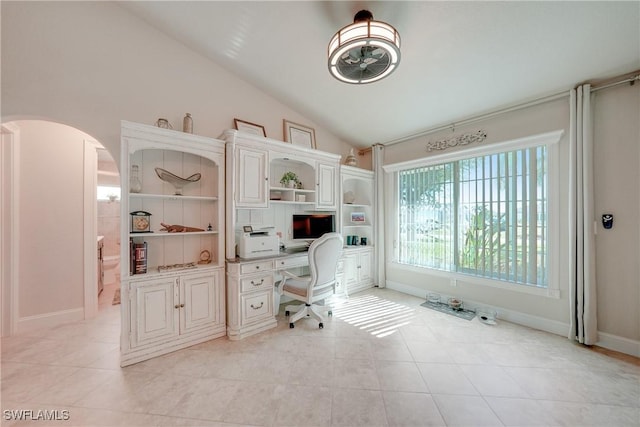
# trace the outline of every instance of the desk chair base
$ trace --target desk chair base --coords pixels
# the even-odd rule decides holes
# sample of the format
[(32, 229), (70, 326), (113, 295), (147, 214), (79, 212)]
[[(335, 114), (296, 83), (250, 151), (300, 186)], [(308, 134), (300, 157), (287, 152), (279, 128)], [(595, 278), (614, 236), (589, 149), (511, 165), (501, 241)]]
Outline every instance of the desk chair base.
[(319, 321), (319, 329), (323, 328), (323, 323), (325, 319), (323, 315), (326, 312), (328, 316), (332, 316), (332, 307), (330, 306), (311, 304), (302, 304), (298, 305), (289, 305), (285, 306), (285, 316), (289, 316), (291, 312), (296, 313), (289, 318), (289, 327), (294, 329), (294, 322), (304, 317), (313, 317)]

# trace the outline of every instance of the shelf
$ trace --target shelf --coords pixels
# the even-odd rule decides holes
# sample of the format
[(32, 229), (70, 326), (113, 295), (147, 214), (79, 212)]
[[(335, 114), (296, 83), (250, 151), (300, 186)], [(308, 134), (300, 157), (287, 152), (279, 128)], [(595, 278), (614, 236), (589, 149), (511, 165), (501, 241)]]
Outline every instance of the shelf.
[(347, 225), (343, 225), (343, 228), (350, 228), (367, 227), (371, 227), (371, 224), (367, 223), (363, 223), (365, 224), (357, 224), (350, 225), (352, 224)]
[(290, 191), (301, 193), (315, 193), (315, 190), (306, 189), (302, 189), (285, 187), (270, 187), (271, 192), (272, 191), (287, 191), (292, 192)]
[(172, 233), (160, 231), (148, 233), (129, 233), (129, 237), (160, 237), (177, 236), (200, 235), (216, 235), (220, 232), (216, 231), (189, 232), (174, 232)]
[(357, 207), (368, 208), (372, 206), (368, 204), (367, 204), (347, 203), (343, 203), (343, 206), (348, 207)]
[(155, 277), (165, 277), (171, 275), (182, 275), (186, 273), (196, 272), (199, 273), (211, 269), (217, 269), (221, 267), (221, 266), (213, 262), (208, 264), (196, 264), (196, 267), (192, 268), (186, 268), (163, 271), (162, 272), (158, 271), (158, 266), (154, 266), (147, 269), (147, 273), (128, 275), (128, 278), (132, 280), (143, 280)]
[(283, 204), (287, 204), (306, 205), (314, 205), (315, 207), (315, 202), (310, 201), (312, 202), (307, 201), (303, 202), (292, 201), (275, 199), (270, 199), (270, 202), (278, 204), (278, 203)]
[(343, 248), (344, 251), (357, 250), (365, 249), (369, 248), (373, 249), (374, 247), (374, 245), (368, 244), (366, 245), (344, 245)]
[(131, 193), (128, 195), (132, 198), (141, 198), (161, 200), (179, 200), (202, 201), (217, 201), (219, 197), (211, 196), (196, 196), (174, 195), (146, 194), (147, 193)]
[[(300, 205), (315, 205), (315, 190), (278, 187), (270, 187), (270, 202), (273, 203), (299, 204)], [(303, 201), (298, 201), (300, 197), (306, 199)]]

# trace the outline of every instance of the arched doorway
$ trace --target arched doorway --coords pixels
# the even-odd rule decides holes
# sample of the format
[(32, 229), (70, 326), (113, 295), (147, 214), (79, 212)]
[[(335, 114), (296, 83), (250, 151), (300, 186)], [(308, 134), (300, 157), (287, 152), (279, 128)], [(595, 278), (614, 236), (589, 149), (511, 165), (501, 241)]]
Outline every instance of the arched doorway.
[[(97, 209), (96, 196), (98, 156), (97, 149), (103, 147), (89, 135), (73, 127), (44, 120), (17, 120), (2, 125), (3, 133), (2, 211), (3, 249), (1, 253), (3, 274), (2, 279), (3, 335), (11, 335), (67, 322), (95, 317), (98, 310), (96, 223)], [(9, 243), (5, 243), (5, 230), (12, 230), (7, 236)]]

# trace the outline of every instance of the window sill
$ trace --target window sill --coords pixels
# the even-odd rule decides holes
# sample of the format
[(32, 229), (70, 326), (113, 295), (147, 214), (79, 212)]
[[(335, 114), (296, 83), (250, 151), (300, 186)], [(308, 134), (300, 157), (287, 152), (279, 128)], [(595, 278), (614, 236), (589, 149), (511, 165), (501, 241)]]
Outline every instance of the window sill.
[(546, 288), (542, 288), (529, 285), (516, 284), (516, 283), (474, 276), (461, 273), (448, 271), (425, 267), (414, 266), (393, 261), (391, 265), (396, 268), (408, 271), (440, 277), (449, 279), (450, 286), (454, 287), (458, 286), (458, 282), (473, 285), (477, 285), (532, 295), (556, 299), (560, 299), (560, 290), (552, 287)]

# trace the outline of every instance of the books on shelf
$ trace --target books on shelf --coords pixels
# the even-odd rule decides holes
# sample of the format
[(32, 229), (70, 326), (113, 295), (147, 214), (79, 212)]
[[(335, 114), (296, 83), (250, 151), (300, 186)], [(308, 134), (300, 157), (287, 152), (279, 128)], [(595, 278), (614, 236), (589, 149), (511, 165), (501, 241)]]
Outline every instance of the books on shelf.
[(147, 271), (147, 242), (136, 243), (130, 238), (130, 275), (139, 274), (145, 274)]

